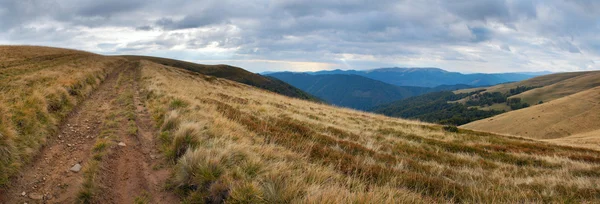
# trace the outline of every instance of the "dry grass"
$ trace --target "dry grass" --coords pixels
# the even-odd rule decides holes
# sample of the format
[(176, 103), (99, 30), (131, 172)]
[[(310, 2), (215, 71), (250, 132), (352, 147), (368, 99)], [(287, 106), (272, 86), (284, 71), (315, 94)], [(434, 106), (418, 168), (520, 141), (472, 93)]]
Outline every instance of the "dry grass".
[(0, 46), (0, 176), (0, 186), (6, 184), (10, 176), (14, 175), (20, 168), (31, 160), (45, 143), (48, 136), (53, 135), (62, 119), (94, 89), (107, 75), (113, 68), (126, 61), (119, 58), (110, 58), (79, 51), (43, 47), (25, 46)]
[(256, 203), (398, 203), (465, 202), (469, 203), (494, 202), (594, 202), (600, 200), (600, 176), (595, 172), (600, 166), (600, 152), (587, 149), (559, 146), (537, 141), (507, 137), (461, 129), (457, 132), (445, 130), (442, 126), (392, 118), (284, 97), (234, 82), (205, 76), (148, 62), (142, 61), (142, 78), (148, 105), (162, 132), (159, 136), (165, 153), (175, 159), (175, 175), (170, 185), (189, 203), (203, 202)]
[[(477, 121), (464, 125), (463, 127), (471, 129), (514, 135), (518, 135), (533, 138), (548, 139), (563, 138), (586, 133), (600, 129), (600, 117), (596, 117), (600, 111), (600, 87), (596, 87), (576, 94), (571, 95), (542, 104), (527, 108), (506, 113), (493, 117)], [(560, 140), (566, 142), (565, 144), (578, 145), (576, 140)], [(594, 138), (593, 134), (585, 138)], [(600, 143), (596, 143), (592, 145), (600, 145)], [(588, 141), (593, 143), (593, 139)], [(596, 134), (596, 140), (599, 135)], [(572, 141), (576, 143), (568, 143)]]
[(531, 104), (538, 104), (539, 101), (547, 102), (580, 92), (599, 86), (600, 86), (600, 72), (582, 72), (586, 74), (584, 74), (561, 81), (554, 84), (531, 90), (522, 93), (517, 95), (512, 96), (509, 98), (521, 98), (525, 102)]
[(564, 73), (558, 73), (540, 76), (526, 80), (521, 81), (512, 83), (498, 85), (486, 88), (487, 92), (496, 92), (507, 93), (511, 89), (516, 88), (520, 86), (531, 87), (541, 87), (550, 85), (571, 79), (577, 77), (585, 75), (592, 73), (593, 72), (568, 72)]

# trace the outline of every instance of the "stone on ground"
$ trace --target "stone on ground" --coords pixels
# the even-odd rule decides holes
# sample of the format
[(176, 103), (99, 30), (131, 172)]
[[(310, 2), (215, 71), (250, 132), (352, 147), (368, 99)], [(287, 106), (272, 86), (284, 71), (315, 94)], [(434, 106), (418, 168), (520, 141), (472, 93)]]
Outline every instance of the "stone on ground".
[(76, 164), (69, 170), (76, 173), (80, 171), (82, 167), (79, 163), (77, 164)]

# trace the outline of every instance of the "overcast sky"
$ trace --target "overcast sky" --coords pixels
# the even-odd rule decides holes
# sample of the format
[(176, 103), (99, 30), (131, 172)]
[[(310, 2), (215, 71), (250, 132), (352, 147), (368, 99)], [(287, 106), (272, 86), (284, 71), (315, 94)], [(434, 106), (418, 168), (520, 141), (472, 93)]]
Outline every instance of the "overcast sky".
[(329, 69), (370, 69), (382, 67), (437, 67), (452, 71), (473, 72), (571, 71), (600, 69), (600, 0), (490, 0), (484, 1), (462, 0), (293, 0), (242, 0), (238, 1), (222, 0), (189, 1), (185, 0), (0, 0), (0, 44), (28, 44), (75, 48), (103, 54), (134, 54), (167, 57), (208, 64), (229, 64), (239, 66), (254, 72), (287, 70), (292, 71), (311, 71)]

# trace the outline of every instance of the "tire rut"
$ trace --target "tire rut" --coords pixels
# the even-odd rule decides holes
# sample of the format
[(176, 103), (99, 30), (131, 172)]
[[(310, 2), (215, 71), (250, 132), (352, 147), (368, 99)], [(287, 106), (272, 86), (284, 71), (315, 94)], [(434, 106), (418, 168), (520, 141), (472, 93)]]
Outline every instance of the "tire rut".
[(82, 164), (85, 168), (85, 162), (89, 160), (91, 155), (90, 150), (93, 146), (97, 137), (102, 119), (113, 109), (111, 101), (115, 99), (116, 95), (113, 88), (122, 69), (118, 67), (110, 74), (109, 74), (102, 84), (79, 105), (72, 112), (64, 121), (60, 127), (57, 135), (49, 137), (47, 143), (33, 161), (24, 169), (19, 177), (15, 179), (6, 192), (4, 196), (0, 196), (0, 203), (74, 203), (79, 189), (82, 182), (82, 172), (73, 172), (69, 170), (76, 164)]
[(121, 148), (109, 155), (108, 162), (104, 164), (108, 170), (103, 172), (99, 180), (107, 182), (101, 184), (106, 187), (102, 194), (106, 195), (99, 199), (99, 203), (134, 203), (136, 198), (149, 203), (179, 203), (178, 197), (173, 193), (164, 190), (164, 186), (170, 175), (169, 169), (165, 168), (154, 168), (164, 166), (163, 161), (159, 159), (158, 147), (153, 136), (156, 132), (149, 115), (140, 97), (139, 87), (137, 83), (140, 72), (139, 67), (134, 67), (127, 70), (125, 73), (128, 85), (124, 85), (123, 89), (133, 92), (133, 107), (131, 107), (135, 113), (135, 125), (138, 133), (134, 135), (120, 134), (121, 139), (127, 146)]

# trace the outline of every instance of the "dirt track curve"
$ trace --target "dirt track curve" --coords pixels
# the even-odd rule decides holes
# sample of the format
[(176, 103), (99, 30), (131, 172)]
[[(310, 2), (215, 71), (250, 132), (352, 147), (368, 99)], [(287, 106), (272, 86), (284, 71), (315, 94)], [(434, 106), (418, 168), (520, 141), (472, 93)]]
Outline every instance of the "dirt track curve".
[[(58, 134), (49, 137), (46, 145), (40, 152), (33, 162), (24, 168), (20, 175), (14, 179), (5, 192), (0, 192), (0, 204), (25, 203), (77, 203), (79, 193), (85, 180), (84, 172), (94, 157), (94, 147), (98, 140), (108, 138), (104, 136), (107, 130), (107, 118), (129, 111), (135, 114), (134, 124), (137, 128), (137, 133), (132, 134), (130, 130), (132, 124), (125, 121), (115, 120), (112, 125), (117, 127), (109, 129), (113, 134), (109, 139), (108, 150), (99, 162), (99, 171), (93, 182), (98, 186), (92, 201), (96, 203), (133, 203), (136, 198), (142, 198), (149, 203), (179, 203), (178, 197), (171, 192), (162, 190), (170, 174), (168, 169), (161, 168), (162, 164), (154, 137), (156, 132), (149, 115), (139, 95), (138, 82), (140, 71), (136, 63), (130, 62), (116, 68), (96, 90), (70, 114), (61, 126)], [(128, 92), (132, 98), (133, 106), (124, 106), (119, 103), (120, 97)], [(70, 170), (75, 164), (80, 164), (83, 168), (78, 173)], [(127, 146), (118, 146), (122, 142)]]

